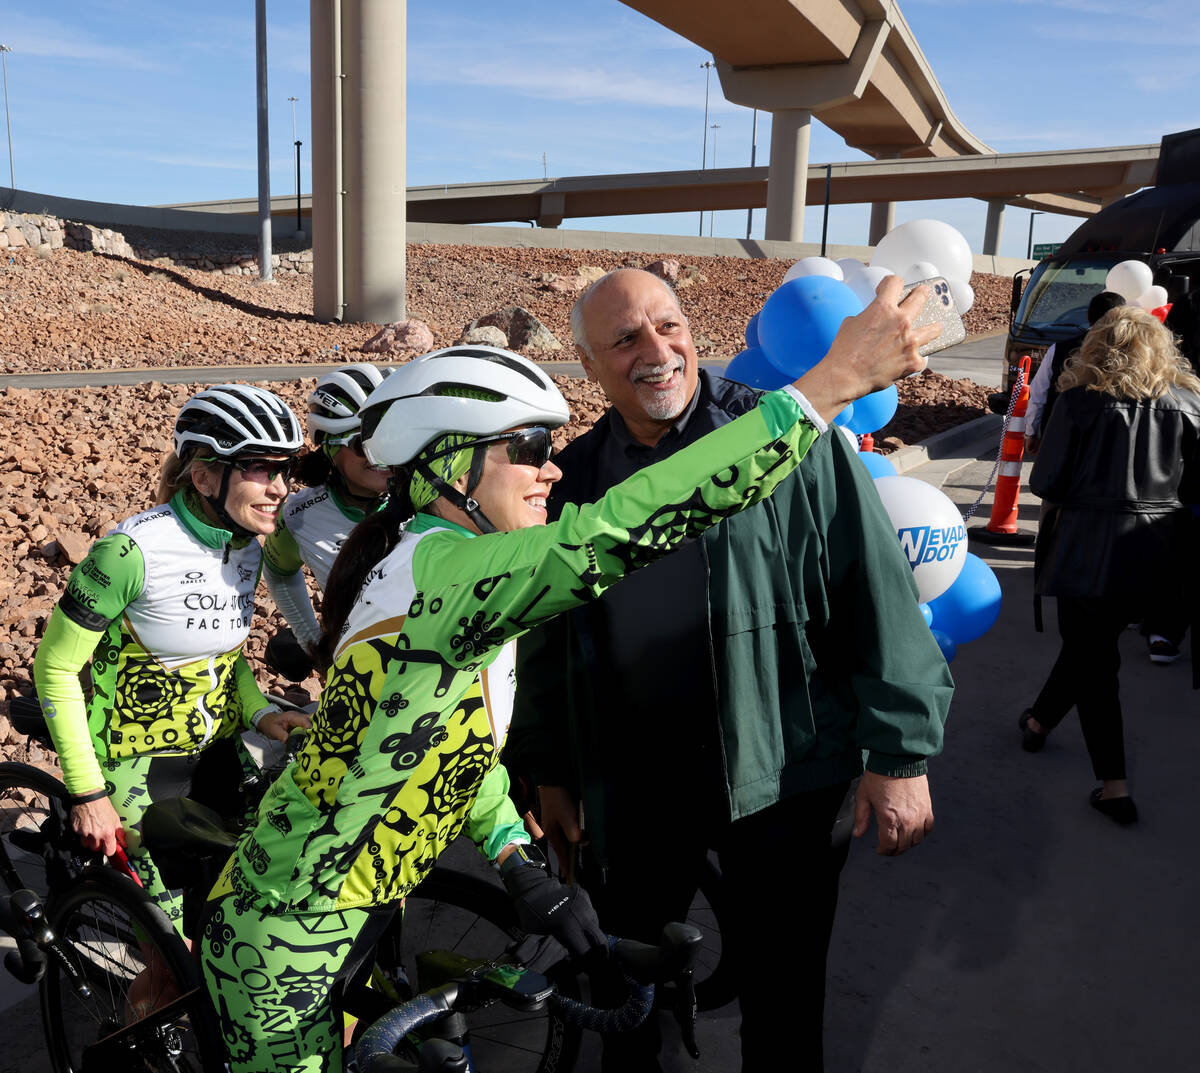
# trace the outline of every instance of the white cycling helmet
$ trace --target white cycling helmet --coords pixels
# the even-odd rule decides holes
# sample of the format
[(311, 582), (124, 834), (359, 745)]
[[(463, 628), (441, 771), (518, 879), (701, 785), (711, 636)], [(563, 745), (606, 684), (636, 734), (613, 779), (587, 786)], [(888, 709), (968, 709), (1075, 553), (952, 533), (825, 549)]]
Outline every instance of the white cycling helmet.
[(570, 419), (567, 403), (549, 376), (529, 360), (503, 349), (487, 346), (456, 346), (433, 352), (402, 366), (369, 395), (361, 410), (363, 444), (368, 460), (376, 466), (399, 466), (414, 460), (427, 445), (450, 432), (484, 437), (529, 424), (556, 427)]
[(368, 362), (345, 366), (321, 376), (308, 400), (308, 429), (315, 443), (319, 443), (327, 436), (344, 436), (358, 430), (360, 426), (359, 412), (365, 400), (393, 371), (388, 368), (380, 369)]
[(174, 445), (176, 455), (182, 459), (189, 448), (198, 447), (209, 450), (220, 460), (243, 454), (295, 454), (303, 445), (303, 434), (297, 419), (283, 400), (267, 390), (252, 385), (222, 384), (201, 390), (184, 404), (175, 422)]

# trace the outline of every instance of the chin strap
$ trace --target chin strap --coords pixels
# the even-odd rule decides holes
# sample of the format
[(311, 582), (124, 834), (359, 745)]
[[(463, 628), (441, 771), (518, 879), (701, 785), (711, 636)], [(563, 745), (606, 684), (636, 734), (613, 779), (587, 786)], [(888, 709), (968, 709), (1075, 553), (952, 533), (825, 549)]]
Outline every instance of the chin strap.
[(465, 513), (482, 533), (493, 533), (498, 531), (483, 512), (479, 504), (471, 495), (481, 479), (487, 446), (479, 445), (473, 448), (471, 465), (468, 477), (467, 490), (465, 495), (439, 477), (425, 464), (419, 462), (417, 469), (420, 474), (442, 497)]
[[(226, 509), (225, 504), (231, 479), (232, 467), (224, 464), (219, 492), (218, 496), (204, 496), (205, 499), (213, 509), (219, 519), (231, 533), (233, 539), (242, 539), (254, 537), (253, 532), (240, 525), (231, 517)], [(229, 555), (226, 548), (226, 557)]]

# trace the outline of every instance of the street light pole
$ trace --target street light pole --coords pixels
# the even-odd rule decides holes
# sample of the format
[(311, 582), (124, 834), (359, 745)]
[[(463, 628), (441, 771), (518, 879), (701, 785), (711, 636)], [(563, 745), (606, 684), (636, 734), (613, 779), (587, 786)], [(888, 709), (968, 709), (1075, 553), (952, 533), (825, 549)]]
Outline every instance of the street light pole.
[(255, 12), (258, 187), (259, 256), (260, 280), (264, 283), (273, 281), (272, 250), (272, 233), (269, 170), (269, 146), (267, 78), (267, 33), (266, 0), (256, 0)]
[(301, 208), (301, 142), (297, 136), (295, 104), (299, 98), (291, 95), (288, 99), (292, 106), (292, 120), (296, 162), (296, 238), (303, 237), (302, 215)]
[[(706, 70), (704, 119), (702, 149), (701, 170), (705, 170), (707, 157), (707, 141), (709, 94), (709, 83), (711, 70), (716, 64), (710, 59), (701, 63), (700, 67)], [(704, 212), (701, 208), (699, 224), (699, 237), (703, 237), (703, 222)]]
[(1027, 247), (1027, 260), (1032, 258), (1032, 239), (1034, 222), (1034, 218), (1038, 215), (1045, 214), (1041, 211), (1032, 211), (1030, 214)]
[[(752, 139), (750, 165), (753, 169), (756, 163), (757, 121), (757, 109), (754, 109), (752, 123)], [(753, 207), (747, 209), (747, 219), (746, 238), (748, 241), (751, 237), (753, 215)]]
[(11, 128), (7, 87), (5, 54), (9, 53), (13, 50), (5, 44), (0, 44), (0, 68), (3, 72), (3, 85), (10, 166), (10, 187), (15, 191), (15, 182)]
[[(713, 137), (714, 141), (713, 160), (713, 170), (716, 170), (717, 164), (717, 132), (721, 125), (713, 123), (710, 128), (714, 133)], [(713, 237), (714, 221), (715, 211), (710, 209), (710, 238)]]

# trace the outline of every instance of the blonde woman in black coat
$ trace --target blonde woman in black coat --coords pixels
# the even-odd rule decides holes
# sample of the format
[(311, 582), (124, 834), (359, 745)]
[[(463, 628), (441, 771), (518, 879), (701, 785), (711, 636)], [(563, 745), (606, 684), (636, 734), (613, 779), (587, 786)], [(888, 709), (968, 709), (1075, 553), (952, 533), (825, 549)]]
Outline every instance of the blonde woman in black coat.
[(1122, 305), (1098, 320), (1059, 378), (1059, 395), (1034, 466), (1029, 486), (1044, 501), (1035, 558), (1035, 593), (1057, 597), (1062, 650), (1035, 702), (1019, 719), (1025, 750), (1036, 753), (1072, 707), (1076, 707), (1096, 778), (1103, 784), (1090, 794), (1090, 805), (1120, 824), (1134, 823), (1138, 814), (1128, 788), (1118, 684), (1120, 633), (1129, 622), (1140, 620), (1150, 594), (1187, 584), (1195, 607), (1196, 549), (1188, 547), (1190, 511), (1185, 504), (1200, 501), (1200, 381), (1177, 351), (1172, 334), (1149, 312)]

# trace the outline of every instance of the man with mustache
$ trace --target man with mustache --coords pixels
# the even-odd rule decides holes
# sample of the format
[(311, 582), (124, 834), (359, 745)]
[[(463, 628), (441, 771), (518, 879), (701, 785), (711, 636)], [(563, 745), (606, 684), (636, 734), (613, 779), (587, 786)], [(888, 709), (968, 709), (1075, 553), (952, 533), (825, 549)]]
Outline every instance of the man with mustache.
[[(875, 812), (881, 853), (897, 855), (919, 843), (934, 824), (924, 765), (939, 750), (953, 682), (919, 611), (910, 570), (867, 473), (839, 431), (821, 437), (772, 499), (732, 517), (555, 623), (520, 641), (516, 709), (504, 760), (538, 784), (542, 823), (562, 866), (576, 861), (606, 931), (653, 942), (665, 921), (685, 918), (708, 850), (719, 853), (726, 899), (722, 942), (741, 990), (743, 1071), (778, 1068), (780, 1040), (787, 1038), (791, 1066), (820, 1071), (826, 956), (853, 811), (853, 834), (862, 836)], [(649, 272), (621, 268), (599, 279), (580, 298), (570, 316), (577, 349), (588, 377), (601, 383), (612, 408), (557, 458), (565, 476), (551, 493), (551, 518), (569, 504), (593, 502), (610, 487), (746, 411), (760, 393), (700, 370), (688, 323), (670, 286)], [(868, 311), (846, 323), (834, 344), (866, 353), (886, 331), (907, 331), (925, 296), (920, 292), (900, 303), (901, 282), (892, 276)], [(606, 1039), (603, 1068), (624, 1073), (658, 1069), (659, 1029), (653, 1019), (640, 1031)], [(671, 527), (675, 514), (664, 504), (659, 523)], [(847, 792), (861, 774), (856, 797)]]

